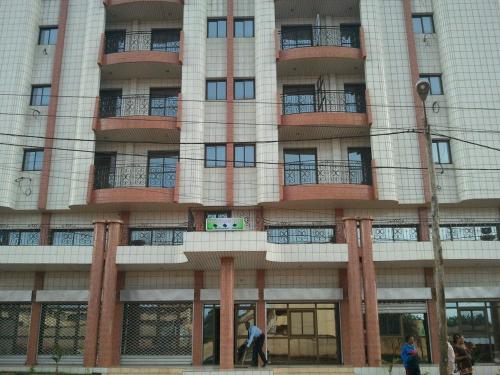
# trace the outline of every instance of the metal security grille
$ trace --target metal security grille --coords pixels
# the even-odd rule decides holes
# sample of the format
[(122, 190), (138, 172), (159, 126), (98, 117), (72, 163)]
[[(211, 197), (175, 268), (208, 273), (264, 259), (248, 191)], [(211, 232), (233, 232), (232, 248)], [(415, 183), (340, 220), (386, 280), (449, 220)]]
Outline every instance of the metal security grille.
[(137, 356), (190, 357), (192, 350), (192, 305), (183, 303), (144, 304), (134, 303), (124, 305), (124, 318), (122, 340), (122, 354), (125, 356)]
[(27, 346), (29, 331), (31, 308), (30, 304), (0, 304), (0, 356), (11, 356), (26, 355), (27, 351)]
[(82, 355), (84, 344), (84, 337), (86, 329), (86, 322), (87, 304), (45, 304), (42, 306), (41, 325), (38, 352), (42, 355), (50, 355), (59, 350), (63, 356), (77, 356)]

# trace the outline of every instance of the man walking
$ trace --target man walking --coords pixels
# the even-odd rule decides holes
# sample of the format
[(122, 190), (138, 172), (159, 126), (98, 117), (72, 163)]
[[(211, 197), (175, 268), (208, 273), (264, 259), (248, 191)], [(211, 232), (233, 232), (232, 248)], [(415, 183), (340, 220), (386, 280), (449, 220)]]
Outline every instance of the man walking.
[(257, 326), (253, 325), (246, 321), (245, 325), (248, 332), (248, 337), (246, 343), (246, 349), (250, 348), (250, 347), (254, 342), (252, 357), (252, 366), (257, 368), (258, 364), (258, 355), (262, 359), (264, 368), (268, 362), (265, 355), (262, 350), (265, 340), (265, 336)]

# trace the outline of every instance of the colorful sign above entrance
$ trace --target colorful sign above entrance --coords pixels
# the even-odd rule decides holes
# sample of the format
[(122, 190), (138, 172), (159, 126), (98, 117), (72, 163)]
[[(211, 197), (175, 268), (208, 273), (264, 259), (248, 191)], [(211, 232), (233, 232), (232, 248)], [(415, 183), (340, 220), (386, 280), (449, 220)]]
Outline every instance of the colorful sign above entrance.
[(230, 231), (245, 230), (245, 223), (244, 218), (206, 218), (206, 231)]

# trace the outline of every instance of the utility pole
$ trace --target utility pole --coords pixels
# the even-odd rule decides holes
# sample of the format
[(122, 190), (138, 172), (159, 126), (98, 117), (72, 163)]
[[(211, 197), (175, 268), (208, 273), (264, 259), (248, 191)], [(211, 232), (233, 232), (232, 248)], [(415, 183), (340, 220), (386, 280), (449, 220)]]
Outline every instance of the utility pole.
[(430, 91), (430, 86), (428, 82), (422, 80), (416, 83), (416, 90), (422, 102), (424, 111), (424, 124), (426, 143), (428, 170), (430, 182), (431, 194), (432, 237), (432, 241), (434, 256), (434, 278), (436, 299), (437, 321), (439, 328), (439, 348), (440, 356), (439, 369), (440, 375), (448, 375), (448, 348), (447, 343), (448, 337), (445, 304), (444, 281), (444, 271), (442, 245), (441, 243), (439, 219), (439, 210), (436, 179), (433, 157), (432, 144), (432, 140), (430, 126), (427, 120), (425, 101)]

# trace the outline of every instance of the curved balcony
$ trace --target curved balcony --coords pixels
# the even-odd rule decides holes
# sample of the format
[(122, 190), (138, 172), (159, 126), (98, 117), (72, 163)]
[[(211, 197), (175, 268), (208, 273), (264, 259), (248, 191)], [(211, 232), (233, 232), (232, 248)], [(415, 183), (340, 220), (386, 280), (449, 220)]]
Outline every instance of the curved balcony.
[(101, 66), (103, 79), (149, 78), (181, 78), (181, 72), (182, 38), (180, 29), (162, 29), (161, 30), (130, 32), (119, 30), (106, 32), (102, 39), (98, 64)]
[(281, 196), (281, 201), (293, 201), (297, 202), (302, 201), (314, 201), (321, 202), (327, 200), (337, 201), (352, 200), (371, 200), (375, 199), (375, 193), (372, 183), (372, 174), (371, 167), (362, 163), (343, 161), (320, 161), (316, 163), (286, 163), (282, 169), (283, 181)]
[(288, 140), (314, 138), (344, 135), (355, 135), (367, 132), (370, 124), (369, 106), (369, 98), (365, 92), (334, 91), (332, 90), (312, 91), (293, 90), (281, 95), (282, 114), (279, 129), (280, 140)]
[(103, 96), (97, 100), (95, 118), (93, 126), (97, 139), (103, 141), (110, 140), (127, 142), (128, 141), (146, 141), (179, 142), (181, 124), (180, 120), (182, 106), (181, 95), (168, 94), (170, 95), (141, 95), (119, 96)]
[(180, 164), (173, 166), (157, 165), (130, 165), (111, 167), (101, 167), (91, 166), (89, 180), (89, 191), (87, 199), (89, 204), (125, 205), (164, 204), (162, 205), (177, 203), (178, 199), (178, 181), (180, 170)]
[(305, 26), (282, 26), (282, 30), (278, 32), (276, 57), (278, 62), (278, 74), (283, 76), (311, 74), (323, 74), (326, 70), (340, 74), (358, 74), (363, 71), (364, 49), (363, 33), (356, 27), (345, 28), (341, 27), (313, 26), (307, 25)]

